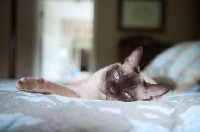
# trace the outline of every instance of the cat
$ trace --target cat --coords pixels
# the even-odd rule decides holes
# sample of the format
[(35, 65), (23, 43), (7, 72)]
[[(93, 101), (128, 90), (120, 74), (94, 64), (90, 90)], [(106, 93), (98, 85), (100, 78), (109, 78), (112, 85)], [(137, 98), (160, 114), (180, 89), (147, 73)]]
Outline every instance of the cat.
[(34, 92), (46, 94), (54, 94), (76, 98), (91, 99), (109, 100), (120, 101), (130, 102), (135, 101), (143, 101), (150, 100), (155, 97), (161, 96), (169, 91), (170, 87), (166, 85), (158, 84), (151, 78), (143, 74), (140, 70), (139, 64), (141, 60), (143, 53), (143, 47), (138, 47), (126, 58), (121, 62), (117, 62), (97, 71), (90, 77), (68, 85), (61, 85), (50, 82), (42, 78), (36, 79), (37, 78), (26, 77), (21, 79), (17, 81), (16, 87), (20, 90), (30, 92)]

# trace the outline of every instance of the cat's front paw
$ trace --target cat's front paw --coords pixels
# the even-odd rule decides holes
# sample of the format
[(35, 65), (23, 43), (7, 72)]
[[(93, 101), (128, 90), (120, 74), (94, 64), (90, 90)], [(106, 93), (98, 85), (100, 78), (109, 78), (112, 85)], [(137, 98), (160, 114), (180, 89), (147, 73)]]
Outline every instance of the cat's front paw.
[(29, 77), (24, 77), (26, 78), (22, 78), (19, 80), (18, 81), (16, 84), (16, 87), (20, 90), (24, 91), (35, 92), (39, 86), (40, 85), (42, 84), (44, 80), (42, 78), (38, 79), (33, 78)]

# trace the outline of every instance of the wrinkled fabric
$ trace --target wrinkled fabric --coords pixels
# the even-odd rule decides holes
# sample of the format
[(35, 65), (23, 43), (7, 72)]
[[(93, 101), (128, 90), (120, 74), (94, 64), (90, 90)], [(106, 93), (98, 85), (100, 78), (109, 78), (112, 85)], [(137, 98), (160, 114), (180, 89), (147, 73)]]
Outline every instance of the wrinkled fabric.
[(29, 93), (17, 90), (15, 86), (16, 81), (8, 80), (0, 80), (0, 131), (18, 131), (22, 132), (33, 131), (49, 131), (68, 131), (70, 132), (81, 131), (122, 132), (171, 132), (171, 131), (178, 132), (196, 132), (200, 130), (200, 93), (184, 92), (176, 92), (178, 91), (171, 92), (159, 98), (148, 101), (125, 102), (115, 101), (91, 100), (87, 100), (67, 97), (56, 95), (46, 95), (35, 93)]

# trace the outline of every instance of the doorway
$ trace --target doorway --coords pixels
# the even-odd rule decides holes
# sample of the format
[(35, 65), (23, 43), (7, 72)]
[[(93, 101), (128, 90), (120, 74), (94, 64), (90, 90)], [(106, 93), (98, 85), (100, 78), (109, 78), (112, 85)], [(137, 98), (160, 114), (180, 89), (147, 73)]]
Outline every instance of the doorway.
[(46, 79), (51, 81), (62, 82), (73, 82), (79, 80), (79, 79), (88, 77), (90, 74), (89, 70), (93, 63), (91, 63), (92, 57), (91, 59), (93, 47), (93, 32), (94, 4), (94, 0), (44, 0), (43, 5), (43, 24), (42, 45), (41, 49), (42, 54), (41, 65), (42, 63), (41, 72), (41, 76)]

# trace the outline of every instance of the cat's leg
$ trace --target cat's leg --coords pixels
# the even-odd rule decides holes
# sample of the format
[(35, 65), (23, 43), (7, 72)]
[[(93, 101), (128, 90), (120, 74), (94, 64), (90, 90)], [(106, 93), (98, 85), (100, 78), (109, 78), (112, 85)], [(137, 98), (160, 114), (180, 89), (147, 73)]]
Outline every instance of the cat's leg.
[(66, 96), (80, 98), (80, 96), (72, 90), (70, 89), (66, 86), (53, 83), (45, 80), (41, 78), (38, 79), (29, 77), (24, 77), (26, 78), (22, 78), (17, 82), (16, 87), (20, 90), (30, 92), (34, 92), (48, 94), (54, 94)]

